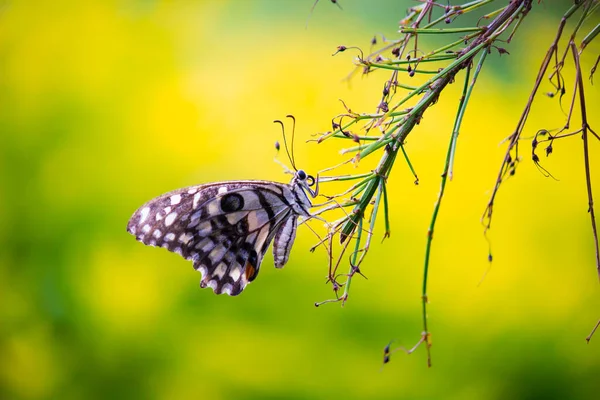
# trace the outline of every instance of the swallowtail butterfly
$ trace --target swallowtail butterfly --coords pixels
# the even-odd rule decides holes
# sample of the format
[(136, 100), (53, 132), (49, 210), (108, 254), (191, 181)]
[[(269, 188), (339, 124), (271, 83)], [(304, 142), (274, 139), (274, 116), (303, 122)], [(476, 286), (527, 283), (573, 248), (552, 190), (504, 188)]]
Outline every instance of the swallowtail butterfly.
[(202, 273), (201, 288), (210, 287), (217, 294), (225, 293), (234, 296), (240, 294), (247, 284), (256, 279), (264, 255), (272, 241), (275, 267), (282, 268), (287, 262), (295, 236), (299, 216), (310, 218), (311, 198), (316, 197), (315, 179), (298, 169), (289, 184), (266, 181), (234, 181), (213, 183), (180, 189), (164, 194), (146, 203), (135, 212), (129, 221), (127, 229), (139, 241), (147, 245), (163, 247), (193, 262), (194, 269)]

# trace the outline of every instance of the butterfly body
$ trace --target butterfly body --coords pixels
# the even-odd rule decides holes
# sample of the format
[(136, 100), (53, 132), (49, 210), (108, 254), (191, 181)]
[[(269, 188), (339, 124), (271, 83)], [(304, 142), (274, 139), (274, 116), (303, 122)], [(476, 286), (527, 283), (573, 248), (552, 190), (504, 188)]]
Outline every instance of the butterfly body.
[(280, 268), (287, 262), (295, 236), (298, 217), (310, 217), (311, 199), (317, 195), (310, 187), (315, 181), (301, 170), (296, 172), (289, 184), (266, 181), (235, 181), (214, 183), (183, 188), (162, 195), (146, 203), (135, 212), (129, 221), (127, 230), (145, 245), (163, 247), (193, 262), (194, 268), (202, 274), (201, 287), (210, 287), (218, 294), (238, 295), (257, 275), (264, 255), (272, 241), (275, 267)]

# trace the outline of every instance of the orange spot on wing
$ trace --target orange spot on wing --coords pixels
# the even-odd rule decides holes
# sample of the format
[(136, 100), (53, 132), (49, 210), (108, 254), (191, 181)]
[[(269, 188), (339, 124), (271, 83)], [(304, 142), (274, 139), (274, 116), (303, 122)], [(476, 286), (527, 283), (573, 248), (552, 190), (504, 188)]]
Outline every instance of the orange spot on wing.
[(255, 277), (256, 273), (256, 269), (250, 262), (246, 262), (245, 269), (245, 275), (247, 280), (250, 281)]

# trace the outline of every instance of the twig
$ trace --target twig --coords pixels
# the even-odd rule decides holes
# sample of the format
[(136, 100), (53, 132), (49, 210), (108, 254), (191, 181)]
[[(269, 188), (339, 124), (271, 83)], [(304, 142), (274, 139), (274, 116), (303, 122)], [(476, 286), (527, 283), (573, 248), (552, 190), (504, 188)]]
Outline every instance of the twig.
[(585, 338), (587, 343), (589, 343), (592, 337), (593, 336), (600, 325), (600, 320), (599, 320), (594, 327), (589, 335)]
[(582, 73), (579, 59), (579, 55), (575, 43), (571, 40), (570, 45), (576, 68), (576, 74), (578, 83), (577, 88), (579, 93), (581, 117), (582, 121), (582, 132), (584, 159), (586, 182), (588, 201), (588, 211), (590, 215), (592, 229), (596, 255), (596, 264), (598, 276), (600, 280), (600, 249), (593, 203), (593, 195), (591, 177), (589, 156), (588, 133), (589, 126), (588, 123)]

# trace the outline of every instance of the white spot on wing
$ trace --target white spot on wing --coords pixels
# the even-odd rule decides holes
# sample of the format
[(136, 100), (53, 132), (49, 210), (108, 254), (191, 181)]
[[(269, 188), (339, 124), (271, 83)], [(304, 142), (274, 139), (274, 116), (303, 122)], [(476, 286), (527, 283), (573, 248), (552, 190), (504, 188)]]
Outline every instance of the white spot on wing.
[(192, 188), (190, 189), (189, 189), (187, 193), (189, 194), (193, 194), (197, 192), (197, 188)]
[(216, 290), (218, 284), (216, 280), (212, 280), (207, 283), (207, 287), (209, 287), (213, 289), (213, 291)]
[(194, 195), (193, 202), (193, 208), (195, 209), (198, 205), (199, 199), (200, 201), (201, 193), (197, 193)]
[(228, 192), (228, 188), (225, 186), (218, 188), (218, 194), (223, 194)]
[(170, 213), (171, 211), (171, 207), (165, 207), (164, 210), (165, 215)]
[(180, 194), (176, 194), (176, 195), (171, 196), (170, 201), (171, 199), (171, 205), (175, 205), (179, 204), (181, 200), (181, 196)]
[(144, 233), (148, 233), (149, 232), (151, 228), (149, 224), (147, 224), (142, 228), (142, 232)]
[(209, 238), (204, 238), (204, 239), (196, 244), (195, 248), (200, 250), (204, 253), (206, 253), (210, 251), (214, 246), (214, 245), (213, 241)]
[(162, 232), (158, 229), (154, 231), (153, 236), (157, 239), (158, 239), (162, 236)]
[(215, 269), (214, 273), (213, 275), (217, 276), (221, 280), (225, 273), (226, 272), (227, 266), (225, 263), (221, 262)]
[(220, 210), (220, 208), (217, 201), (212, 200), (208, 205), (208, 211), (209, 215), (216, 215), (221, 213)]
[(193, 237), (191, 234), (187, 233), (182, 233), (184, 234), (181, 234), (178, 240), (182, 243), (182, 244), (187, 245), (188, 243)]
[(248, 231), (255, 231), (262, 226), (268, 223), (269, 218), (267, 213), (263, 210), (258, 210), (249, 213), (247, 218), (248, 222)]
[(229, 224), (234, 225), (247, 215), (250, 213), (246, 211), (241, 211), (237, 212), (233, 212), (225, 215)]
[(167, 233), (169, 234), (165, 235), (164, 240), (167, 241), (173, 241), (175, 238), (175, 234), (173, 233)]
[(197, 228), (198, 232), (199, 235), (204, 236), (209, 235), (212, 229), (210, 222), (206, 221), (205, 221), (201, 223), (200, 223)]
[(259, 233), (256, 241), (256, 245), (255, 245), (257, 249), (262, 248), (266, 240), (269, 233), (269, 224), (267, 224), (261, 229)]
[(229, 275), (233, 280), (234, 282), (238, 280), (240, 278), (241, 274), (241, 269), (239, 268), (234, 268), (230, 271)]
[(140, 224), (144, 222), (146, 219), (150, 211), (150, 207), (144, 207), (140, 212), (140, 218), (138, 223)]
[(268, 188), (271, 190), (275, 192), (280, 195), (284, 194), (283, 193), (282, 188), (277, 185), (272, 185)]
[(191, 215), (190, 220), (190, 221), (188, 224), (188, 228), (192, 228), (196, 226), (198, 223), (199, 222), (202, 211), (200, 210)]
[(209, 257), (209, 258), (213, 264), (222, 259), (222, 258), (227, 250), (223, 245), (219, 244), (210, 252)]
[(227, 295), (231, 295), (232, 289), (233, 287), (229, 284), (225, 284), (222, 289), (222, 293), (226, 293)]
[(166, 226), (170, 226), (174, 221), (177, 216), (177, 212), (173, 212), (169, 214), (168, 214), (166, 218), (165, 219), (165, 224)]

